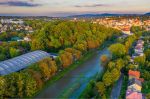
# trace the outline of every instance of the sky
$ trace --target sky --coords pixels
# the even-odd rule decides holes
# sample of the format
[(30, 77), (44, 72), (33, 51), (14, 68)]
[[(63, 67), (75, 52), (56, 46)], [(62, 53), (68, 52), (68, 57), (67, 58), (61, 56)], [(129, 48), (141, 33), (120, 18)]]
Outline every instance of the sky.
[(65, 16), (81, 14), (87, 14), (94, 13), (98, 14), (103, 13), (114, 13), (133, 14), (142, 14), (148, 12), (150, 12), (150, 0), (0, 0), (0, 15), (19, 16)]

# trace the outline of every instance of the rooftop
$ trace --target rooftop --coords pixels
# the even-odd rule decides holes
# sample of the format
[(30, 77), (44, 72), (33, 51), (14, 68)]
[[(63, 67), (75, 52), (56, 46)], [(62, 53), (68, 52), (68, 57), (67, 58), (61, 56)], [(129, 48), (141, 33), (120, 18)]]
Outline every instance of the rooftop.
[(128, 75), (135, 76), (136, 78), (140, 78), (140, 72), (138, 71), (129, 70)]
[(28, 53), (17, 57), (4, 61), (0, 62), (0, 75), (5, 75), (15, 72), (19, 71), (25, 68), (26, 68), (32, 64), (33, 64), (45, 58), (50, 56), (48, 53), (40, 50), (31, 52)]
[(129, 80), (128, 86), (135, 84), (140, 85), (138, 86), (142, 86), (141, 81), (140, 81), (135, 78), (131, 78), (133, 79)]

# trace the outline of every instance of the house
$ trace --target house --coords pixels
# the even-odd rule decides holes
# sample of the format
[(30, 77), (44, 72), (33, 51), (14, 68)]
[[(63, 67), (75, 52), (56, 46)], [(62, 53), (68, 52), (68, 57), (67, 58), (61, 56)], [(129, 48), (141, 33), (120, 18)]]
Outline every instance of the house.
[(144, 53), (142, 52), (143, 53), (139, 52), (138, 53), (134, 53), (132, 56), (132, 60), (133, 59), (140, 56), (144, 56)]
[(129, 90), (126, 91), (126, 99), (143, 99), (142, 93), (138, 92), (133, 92), (133, 91), (129, 89)]
[(139, 79), (140, 77), (140, 72), (138, 71), (129, 70), (128, 74), (129, 76), (129, 80), (133, 78), (135, 78)]
[(129, 27), (125, 28), (123, 28), (122, 31), (124, 34), (131, 35), (131, 32)]
[(144, 42), (142, 40), (138, 40), (137, 46), (136, 44), (134, 51), (136, 51), (134, 52), (140, 55), (138, 56), (143, 56), (143, 52), (144, 50), (143, 46)]
[(142, 50), (143, 49), (143, 45), (141, 44), (137, 44), (135, 48), (136, 49), (141, 49)]
[(142, 48), (137, 48), (133, 50), (136, 52), (134, 53), (143, 53), (143, 48), (141, 49)]
[(128, 85), (128, 89), (129, 89), (135, 92), (141, 92), (142, 86), (141, 81), (137, 80), (139, 79), (133, 78), (131, 80), (130, 78)]
[(24, 36), (24, 41), (27, 41), (28, 42), (32, 40), (27, 36), (25, 38)]
[(139, 40), (138, 39), (137, 44), (142, 44), (143, 46), (144, 42), (143, 40)]

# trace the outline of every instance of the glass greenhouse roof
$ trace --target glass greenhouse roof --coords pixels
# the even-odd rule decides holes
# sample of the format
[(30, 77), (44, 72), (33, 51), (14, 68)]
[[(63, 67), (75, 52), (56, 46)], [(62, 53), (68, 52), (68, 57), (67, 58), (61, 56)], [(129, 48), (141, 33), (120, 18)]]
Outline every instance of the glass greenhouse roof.
[(31, 65), (32, 64), (37, 62), (45, 58), (50, 56), (50, 54), (46, 52), (39, 50), (37, 51), (31, 52), (17, 57), (4, 61), (0, 62), (0, 75), (5, 75), (10, 74), (10, 73), (19, 71)]

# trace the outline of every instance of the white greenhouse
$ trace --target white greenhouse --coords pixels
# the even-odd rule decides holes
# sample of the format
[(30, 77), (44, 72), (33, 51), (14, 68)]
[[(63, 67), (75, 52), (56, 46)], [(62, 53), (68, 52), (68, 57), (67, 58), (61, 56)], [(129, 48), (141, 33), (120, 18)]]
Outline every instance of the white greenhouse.
[(38, 51), (30, 52), (26, 54), (13, 58), (5, 61), (0, 62), (0, 75), (5, 75), (10, 74), (10, 73), (19, 71), (26, 68), (32, 64), (37, 62), (47, 57), (50, 57), (50, 54), (46, 52), (39, 50)]

